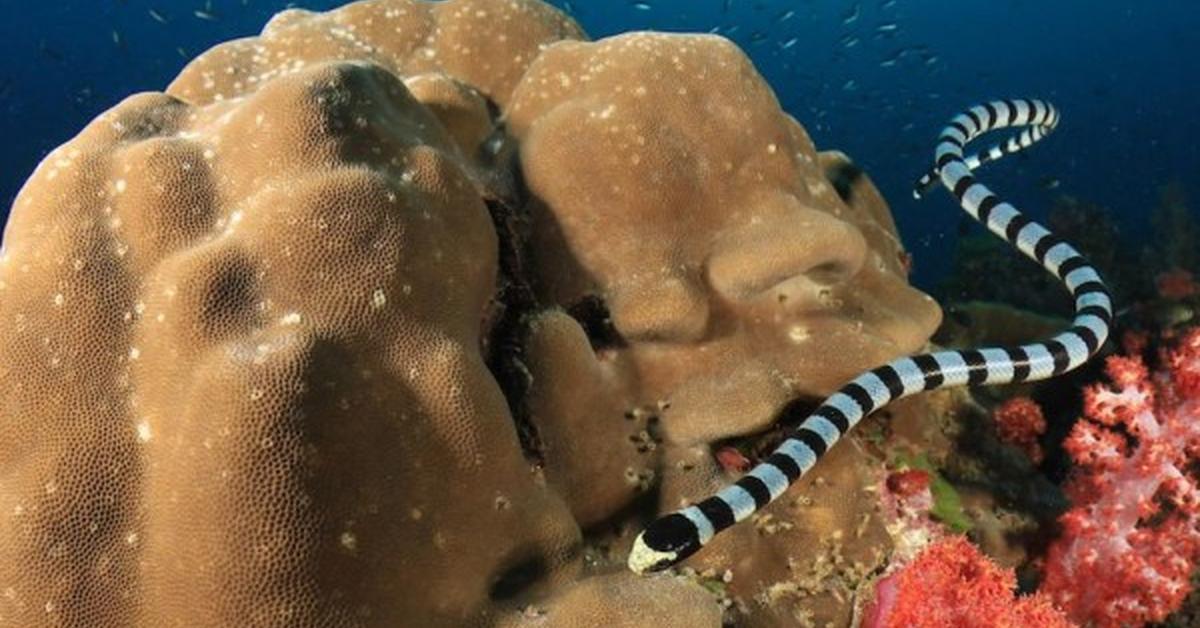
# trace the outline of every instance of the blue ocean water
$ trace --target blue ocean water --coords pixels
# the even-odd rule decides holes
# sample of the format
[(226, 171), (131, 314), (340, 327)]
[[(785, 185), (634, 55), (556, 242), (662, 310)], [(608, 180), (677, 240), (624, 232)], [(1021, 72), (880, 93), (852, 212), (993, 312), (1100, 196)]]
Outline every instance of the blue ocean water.
[[(1023, 158), (1013, 158), (987, 174), (988, 184), (1035, 217), (1043, 216), (1052, 194), (1068, 194), (1108, 207), (1134, 242), (1149, 237), (1146, 218), (1165, 184), (1177, 181), (1194, 199), (1200, 192), (1200, 121), (1194, 111), (1200, 95), (1194, 64), (1200, 52), (1200, 5), (1193, 0), (1120, 1), (1108, 0), (977, 0), (953, 3), (938, 0), (557, 0), (552, 3), (570, 12), (593, 38), (639, 29), (720, 33), (741, 45), (775, 89), (784, 107), (806, 127), (819, 147), (845, 150), (870, 174), (890, 202), (904, 238), (916, 258), (914, 283), (927, 288), (947, 273), (959, 223), (957, 209), (944, 194), (920, 203), (910, 196), (911, 181), (930, 165), (934, 137), (946, 119), (965, 106), (996, 97), (1036, 97), (1055, 102), (1064, 117), (1058, 131)], [(6, 211), (24, 180), (47, 151), (69, 139), (91, 119), (133, 92), (162, 89), (194, 55), (217, 42), (257, 33), (272, 13), (292, 5), (321, 11), (343, 3), (334, 1), (286, 2), (271, 0), (70, 0), (47, 2), (3, 0), (0, 42), (0, 207)]]

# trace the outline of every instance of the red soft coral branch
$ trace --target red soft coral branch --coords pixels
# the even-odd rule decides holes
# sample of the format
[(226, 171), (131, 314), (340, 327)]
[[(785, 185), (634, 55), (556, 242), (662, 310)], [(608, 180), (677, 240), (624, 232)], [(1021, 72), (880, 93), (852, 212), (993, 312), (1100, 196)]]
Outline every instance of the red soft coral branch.
[(1043, 452), (1038, 441), (1040, 437), (1046, 430), (1047, 425), (1041, 407), (1030, 398), (1021, 396), (1010, 399), (996, 408), (992, 414), (998, 436), (1002, 441), (1023, 450), (1033, 463), (1038, 464), (1043, 461)]
[(1075, 622), (1098, 627), (1137, 625), (1161, 620), (1178, 608), (1190, 590), (1190, 578), (1200, 560), (1200, 489), (1189, 470), (1200, 450), (1200, 329), (1193, 330), (1160, 356), (1164, 368), (1152, 374), (1139, 357), (1112, 357), (1106, 363), (1111, 385), (1095, 385), (1085, 390), (1085, 413), (1063, 445), (1078, 467), (1066, 487), (1074, 506), (1061, 517), (1062, 535), (1048, 548), (1042, 588)]
[(873, 602), (864, 614), (863, 628), (1065, 628), (1073, 625), (1042, 595), (1014, 597), (1016, 578), (1012, 570), (998, 567), (963, 536), (946, 538), (925, 548), (914, 560), (877, 583)]

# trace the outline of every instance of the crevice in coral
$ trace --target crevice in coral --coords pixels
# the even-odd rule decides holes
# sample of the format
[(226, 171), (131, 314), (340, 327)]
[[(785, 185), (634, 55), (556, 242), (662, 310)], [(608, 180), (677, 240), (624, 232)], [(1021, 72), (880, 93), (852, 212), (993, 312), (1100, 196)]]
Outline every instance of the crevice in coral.
[(863, 170), (853, 163), (846, 162), (838, 164), (830, 169), (827, 173), (829, 179), (837, 193), (843, 202), (849, 204), (853, 204), (853, 187), (865, 174)]
[(524, 362), (524, 336), (527, 318), (542, 308), (531, 285), (527, 261), (530, 226), (527, 209), (528, 196), (517, 161), (515, 143), (501, 126), (485, 143), (490, 181), (484, 188), (484, 199), (498, 239), (498, 275), (495, 293), (488, 305), (482, 322), (481, 353), (489, 370), (499, 385), (514, 421), (524, 458), (541, 467), (545, 461), (543, 445), (524, 401), (533, 380)]
[(572, 304), (566, 308), (567, 313), (578, 322), (586, 334), (593, 350), (597, 351), (608, 348), (623, 347), (627, 344), (613, 324), (610, 312), (605, 302), (599, 295), (589, 294)]

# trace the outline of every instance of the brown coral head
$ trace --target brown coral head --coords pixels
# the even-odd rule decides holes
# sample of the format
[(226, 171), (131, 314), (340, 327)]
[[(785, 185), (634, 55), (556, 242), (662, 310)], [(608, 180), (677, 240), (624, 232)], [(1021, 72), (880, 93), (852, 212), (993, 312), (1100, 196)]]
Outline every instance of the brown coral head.
[(507, 118), (520, 141), (524, 175), (534, 199), (535, 251), (544, 297), (568, 305), (593, 292), (604, 297), (616, 330), (628, 344), (619, 355), (632, 363), (645, 396), (670, 399), (673, 413), (690, 415), (687, 421), (663, 420), (670, 438), (698, 442), (763, 427), (791, 395), (826, 393), (859, 370), (920, 346), (936, 324), (936, 306), (905, 284), (892, 251), (881, 252), (863, 232), (889, 228), (869, 214), (846, 206), (826, 177), (810, 139), (781, 109), (773, 92), (734, 43), (717, 36), (632, 33), (594, 42), (559, 42), (544, 51), (515, 91)]

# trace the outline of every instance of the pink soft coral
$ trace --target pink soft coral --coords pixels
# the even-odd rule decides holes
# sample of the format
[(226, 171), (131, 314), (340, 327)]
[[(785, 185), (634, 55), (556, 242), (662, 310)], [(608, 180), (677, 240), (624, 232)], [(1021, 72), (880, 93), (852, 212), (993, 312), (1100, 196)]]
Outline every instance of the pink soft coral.
[(927, 547), (910, 563), (877, 582), (874, 601), (864, 613), (863, 628), (1066, 628), (1072, 625), (1043, 595), (1015, 597), (1016, 579), (1012, 570), (998, 567), (963, 536), (947, 537)]
[(1061, 517), (1062, 536), (1050, 546), (1045, 563), (1043, 589), (1074, 621), (1098, 627), (1134, 625), (1161, 620), (1178, 608), (1190, 590), (1189, 580), (1200, 558), (1200, 489), (1193, 471), (1200, 454), (1200, 329), (1193, 329), (1161, 355), (1161, 369), (1151, 373), (1140, 357), (1110, 357), (1106, 363), (1111, 385), (1095, 385), (1085, 390), (1085, 417), (1077, 423), (1064, 445), (1078, 467), (1066, 488), (1074, 507)]

